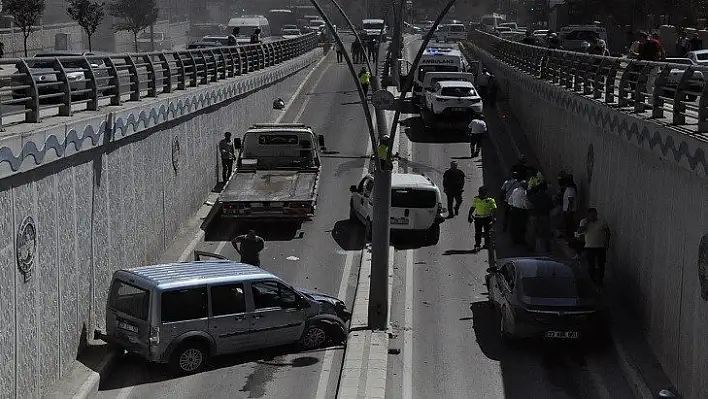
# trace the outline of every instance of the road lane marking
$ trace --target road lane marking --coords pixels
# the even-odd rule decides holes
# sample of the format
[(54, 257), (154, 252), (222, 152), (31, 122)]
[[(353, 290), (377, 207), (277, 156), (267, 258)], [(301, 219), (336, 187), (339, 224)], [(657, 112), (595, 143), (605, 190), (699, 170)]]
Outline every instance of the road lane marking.
[[(318, 382), (315, 399), (328, 399), (332, 397), (327, 395), (328, 388), (331, 377), (335, 350), (328, 347), (325, 351), (322, 363), (322, 368)], [(357, 253), (362, 254), (361, 250), (357, 251), (347, 251), (344, 267), (337, 297), (346, 301), (346, 298), (354, 257)], [(366, 153), (367, 157), (371, 155), (373, 151), (372, 142), (366, 137), (368, 143)], [(368, 168), (364, 165), (359, 181), (369, 174)]]
[[(304, 113), (307, 107), (313, 96), (310, 95), (306, 97), (305, 101), (303, 101), (302, 106), (298, 113), (295, 117), (293, 121), (294, 123), (298, 123), (298, 122)], [(315, 82), (313, 86), (313, 95), (316, 90), (319, 84), (329, 69), (333, 64), (328, 64)], [(325, 115), (322, 116), (326, 117)]]
[[(275, 123), (280, 123), (287, 113), (290, 107), (293, 103), (295, 99), (299, 96), (304, 87), (311, 77), (313, 73), (317, 70), (325, 59), (328, 58), (328, 55), (324, 55), (311, 71), (307, 74), (301, 83), (288, 101), (283, 109), (283, 112), (276, 119)], [(324, 70), (322, 74), (324, 76)]]
[(414, 250), (406, 250), (405, 290), (404, 312), (403, 355), (403, 365), (402, 399), (409, 399), (413, 398), (412, 391), (413, 351), (413, 336), (412, 338), (413, 328), (413, 266)]
[[(284, 107), (281, 114), (276, 119), (275, 123), (280, 123), (287, 113), (294, 101), (299, 95), (315, 71), (319, 68), (322, 63), (328, 56), (324, 55), (320, 60), (310, 71), (305, 77)], [(201, 242), (205, 235), (205, 230), (200, 229), (186, 247), (178, 259), (180, 262), (185, 261), (190, 258), (197, 245)], [(315, 88), (319, 83), (327, 70), (332, 65), (328, 65), (326, 69), (322, 71), (322, 72), (314, 86)], [(299, 119), (302, 114), (302, 109), (296, 117), (295, 122)], [(304, 109), (310, 98), (308, 97), (305, 102), (303, 108)]]

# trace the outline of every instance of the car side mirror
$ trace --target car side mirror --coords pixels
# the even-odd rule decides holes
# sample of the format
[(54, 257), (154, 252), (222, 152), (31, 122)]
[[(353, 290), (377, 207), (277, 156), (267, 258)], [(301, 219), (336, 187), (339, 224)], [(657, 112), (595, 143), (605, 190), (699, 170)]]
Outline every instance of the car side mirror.
[(354, 193), (358, 192), (357, 186), (355, 185), (351, 185), (350, 188), (350, 192)]
[(488, 268), (487, 268), (486, 272), (489, 274), (494, 274), (499, 272), (500, 271), (496, 268), (492, 267)]
[(310, 307), (311, 306), (310, 302), (305, 298), (306, 297), (300, 296), (298, 300), (297, 307), (300, 309), (305, 309)]
[(324, 135), (320, 134), (317, 138), (318, 140), (318, 144), (321, 150), (324, 151), (326, 150), (325, 139)]
[(234, 141), (234, 148), (240, 150), (242, 146), (242, 143), (241, 138), (235, 138)]

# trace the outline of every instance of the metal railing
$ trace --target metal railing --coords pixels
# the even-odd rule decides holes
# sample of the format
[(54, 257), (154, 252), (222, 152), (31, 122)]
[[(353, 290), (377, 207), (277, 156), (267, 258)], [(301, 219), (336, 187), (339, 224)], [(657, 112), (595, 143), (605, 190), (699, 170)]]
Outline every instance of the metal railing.
[(0, 128), (10, 123), (39, 122), (43, 117), (72, 115), (75, 111), (96, 110), (101, 106), (117, 106), (126, 101), (140, 101), (143, 97), (152, 98), (163, 94), (220, 81), (263, 69), (307, 53), (318, 46), (317, 34), (308, 34), (295, 38), (256, 44), (163, 52), (137, 53), (59, 57), (44, 57), (0, 59)]
[(687, 134), (708, 133), (708, 87), (705, 83), (708, 78), (708, 67), (704, 66), (667, 62), (640, 61), (636, 59), (601, 56), (529, 45), (503, 39), (481, 31), (476, 31), (470, 34), (471, 38), (464, 46), (475, 46), (508, 65), (549, 83), (563, 87), (570, 91), (596, 100), (631, 113), (643, 114), (651, 118), (666, 118), (669, 124), (682, 128)]

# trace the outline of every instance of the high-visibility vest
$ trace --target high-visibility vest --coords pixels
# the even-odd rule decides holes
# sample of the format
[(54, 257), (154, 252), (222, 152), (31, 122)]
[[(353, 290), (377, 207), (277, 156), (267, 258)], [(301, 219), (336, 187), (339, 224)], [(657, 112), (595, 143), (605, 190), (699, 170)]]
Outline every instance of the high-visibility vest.
[(388, 156), (388, 147), (387, 145), (382, 143), (378, 146), (377, 151), (379, 159), (386, 161)]
[(530, 189), (535, 187), (538, 186), (545, 181), (544, 177), (540, 171), (538, 171), (535, 176), (531, 177), (528, 182), (528, 188)]
[(359, 75), (359, 80), (360, 84), (369, 84), (371, 75), (369, 72), (364, 72)]
[(480, 218), (491, 217), (497, 208), (496, 201), (491, 197), (481, 197), (477, 196), (473, 198), (472, 205), (474, 209), (474, 218)]

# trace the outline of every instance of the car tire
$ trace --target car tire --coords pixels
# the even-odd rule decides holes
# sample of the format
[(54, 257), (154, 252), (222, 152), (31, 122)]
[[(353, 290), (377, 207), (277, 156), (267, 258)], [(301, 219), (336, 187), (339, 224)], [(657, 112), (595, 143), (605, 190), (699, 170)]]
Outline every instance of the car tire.
[(440, 228), (440, 224), (436, 223), (428, 230), (427, 235), (427, 241), (429, 245), (437, 245), (439, 242), (441, 230)]
[(299, 341), (299, 347), (303, 350), (312, 350), (321, 347), (330, 340), (330, 330), (328, 326), (321, 322), (310, 324), (304, 329)]
[(172, 368), (181, 374), (192, 374), (197, 373), (204, 369), (208, 361), (208, 350), (205, 344), (197, 342), (189, 342), (181, 345), (172, 355), (170, 361)]

